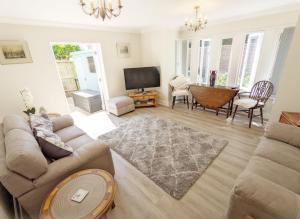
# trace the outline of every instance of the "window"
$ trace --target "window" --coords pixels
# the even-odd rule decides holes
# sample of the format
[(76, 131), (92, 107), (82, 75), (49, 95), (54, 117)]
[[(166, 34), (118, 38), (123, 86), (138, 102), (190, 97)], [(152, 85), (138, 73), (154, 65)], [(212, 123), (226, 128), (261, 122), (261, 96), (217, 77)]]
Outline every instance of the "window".
[(88, 64), (90, 73), (96, 73), (95, 63), (94, 60), (93, 56), (88, 56), (90, 57), (87, 57)]
[(242, 59), (242, 63), (238, 80), (239, 83), (241, 88), (246, 90), (250, 90), (254, 82), (255, 77), (259, 58), (261, 47), (263, 35), (263, 33), (249, 33), (251, 34), (247, 34), (245, 41), (243, 54)]
[(197, 81), (201, 83), (207, 83), (208, 81), (209, 76), (208, 75), (209, 71), (210, 57), (210, 53), (211, 41), (209, 40), (200, 40), (199, 45), (199, 55), (198, 68)]
[(175, 45), (176, 49), (176, 55), (175, 60), (176, 64), (175, 68), (176, 72), (176, 75), (181, 75), (181, 74), (187, 77), (190, 77), (191, 75), (191, 52), (192, 42), (189, 40), (178, 40)]
[(227, 85), (229, 73), (231, 59), (231, 55), (233, 39), (231, 38), (227, 38), (229, 39), (223, 39), (222, 42), (220, 60), (219, 67), (219, 71), (217, 75), (217, 84), (220, 85), (224, 86)]

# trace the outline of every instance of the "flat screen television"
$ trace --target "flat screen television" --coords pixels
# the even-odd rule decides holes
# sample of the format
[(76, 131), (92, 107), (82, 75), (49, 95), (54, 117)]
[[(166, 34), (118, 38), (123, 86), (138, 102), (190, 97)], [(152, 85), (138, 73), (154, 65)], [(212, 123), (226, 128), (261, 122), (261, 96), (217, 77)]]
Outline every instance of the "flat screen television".
[(144, 67), (140, 68), (128, 68), (124, 69), (124, 73), (125, 79), (126, 90), (135, 89), (140, 89), (144, 92), (144, 88), (157, 87), (161, 86), (160, 85), (160, 73), (158, 67)]

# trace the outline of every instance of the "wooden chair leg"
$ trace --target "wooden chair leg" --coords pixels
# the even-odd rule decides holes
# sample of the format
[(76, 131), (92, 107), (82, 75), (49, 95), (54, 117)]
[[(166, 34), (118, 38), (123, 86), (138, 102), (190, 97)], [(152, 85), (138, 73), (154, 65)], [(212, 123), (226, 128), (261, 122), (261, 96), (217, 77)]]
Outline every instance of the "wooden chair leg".
[(219, 113), (219, 109), (216, 110), (216, 114), (218, 117)]
[(189, 110), (189, 101), (188, 96), (186, 96), (187, 107)]
[(238, 109), (238, 105), (236, 105), (235, 108), (234, 113), (233, 111), (232, 122), (234, 120), (236, 113)]
[(191, 104), (191, 108), (193, 111), (194, 105), (194, 97), (192, 97), (191, 102), (192, 100)]
[(249, 124), (249, 128), (251, 128), (253, 116), (253, 110), (255, 109), (250, 109), (250, 115)]
[(230, 114), (230, 104), (229, 104), (227, 109), (226, 118), (228, 118)]
[(263, 119), (264, 121), (263, 114), (263, 108), (260, 108), (260, 111), (261, 123), (264, 124), (264, 122)]
[(176, 96), (173, 96), (172, 109), (174, 109), (175, 102), (176, 100)]

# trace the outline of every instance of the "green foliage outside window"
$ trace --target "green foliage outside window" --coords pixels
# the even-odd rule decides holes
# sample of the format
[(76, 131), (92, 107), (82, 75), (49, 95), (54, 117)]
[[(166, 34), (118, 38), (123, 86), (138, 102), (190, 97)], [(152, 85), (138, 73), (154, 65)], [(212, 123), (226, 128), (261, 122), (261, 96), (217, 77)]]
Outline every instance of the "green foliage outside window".
[(55, 44), (52, 46), (53, 50), (56, 60), (69, 60), (70, 58), (70, 53), (73, 52), (80, 51), (80, 49), (79, 45), (63, 44)]
[(223, 86), (225, 86), (227, 84), (228, 74), (226, 73), (220, 73), (217, 77), (217, 84)]
[(252, 75), (248, 74), (246, 76), (245, 74), (242, 85), (244, 88), (249, 88), (250, 84), (250, 76)]

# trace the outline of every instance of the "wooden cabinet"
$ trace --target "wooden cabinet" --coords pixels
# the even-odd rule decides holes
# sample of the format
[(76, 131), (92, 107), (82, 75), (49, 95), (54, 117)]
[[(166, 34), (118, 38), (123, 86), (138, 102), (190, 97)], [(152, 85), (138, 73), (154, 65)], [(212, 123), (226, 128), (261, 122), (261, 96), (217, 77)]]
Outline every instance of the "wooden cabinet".
[(130, 97), (134, 100), (135, 107), (149, 107), (153, 106), (153, 107), (157, 106), (158, 102), (159, 93), (157, 91), (153, 90), (149, 91), (141, 92), (129, 92), (128, 95)]
[(296, 112), (282, 112), (280, 117), (279, 122), (292, 125), (298, 127), (300, 127), (300, 113)]

